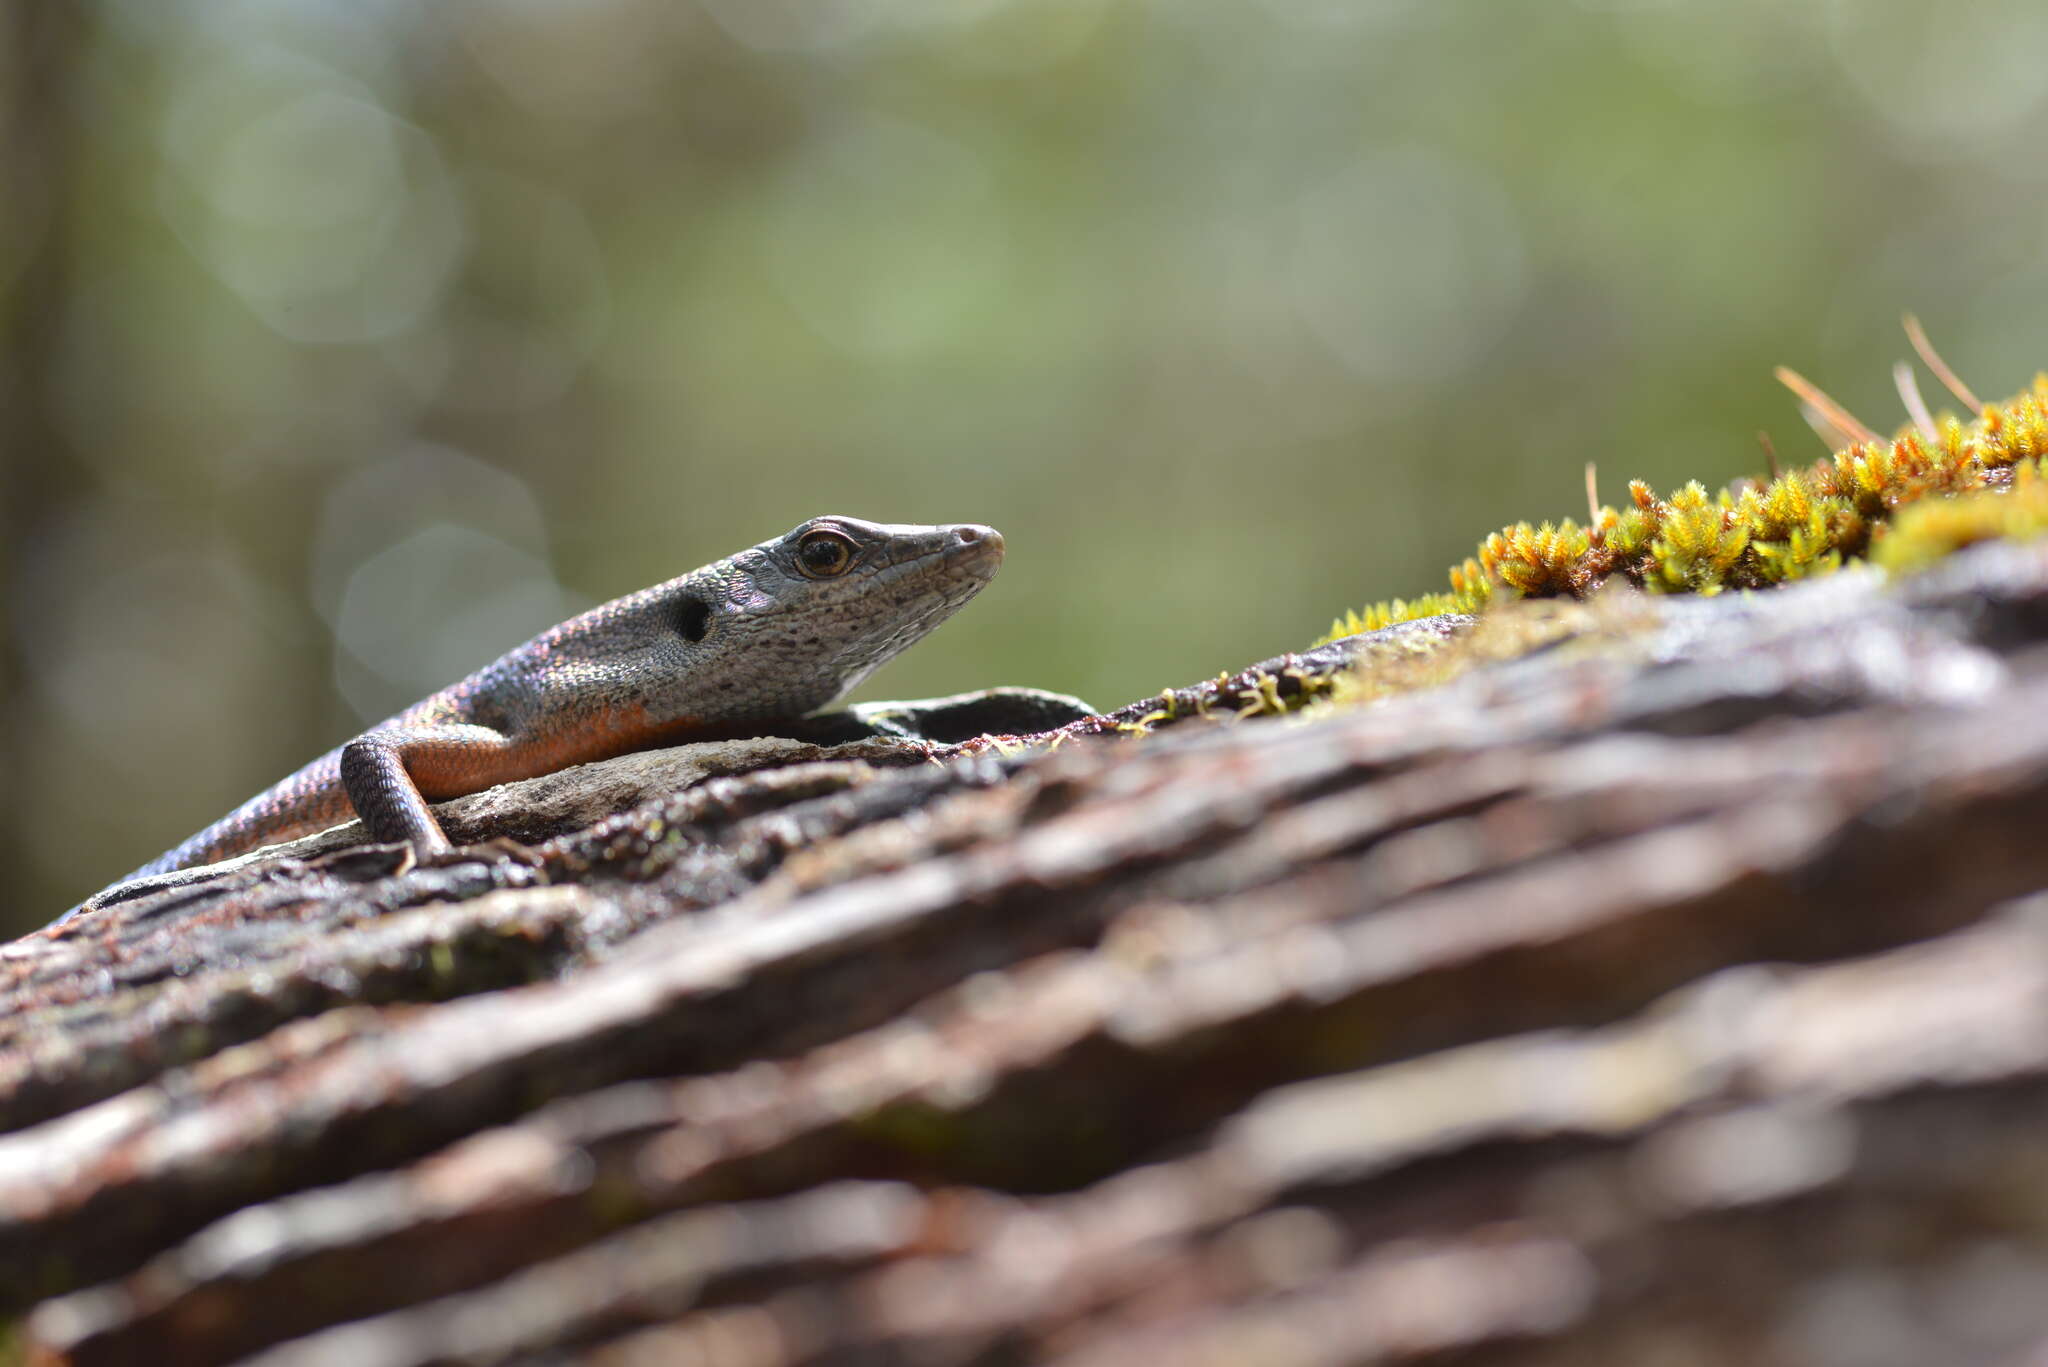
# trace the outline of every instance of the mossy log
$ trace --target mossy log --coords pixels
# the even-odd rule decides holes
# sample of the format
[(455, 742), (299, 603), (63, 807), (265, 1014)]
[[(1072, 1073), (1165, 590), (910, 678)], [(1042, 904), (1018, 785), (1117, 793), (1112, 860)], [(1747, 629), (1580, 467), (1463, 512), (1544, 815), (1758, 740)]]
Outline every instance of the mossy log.
[(429, 868), (340, 832), (145, 888), (0, 951), (0, 1287), (24, 1350), (41, 1361), (432, 1363), (575, 1357), (716, 1362), (1123, 1363), (2022, 1361), (2048, 1347), (2048, 1187), (2036, 1187), (2048, 1101), (2048, 798), (2048, 544), (1980, 545), (1908, 579), (1857, 568), (1772, 592), (1705, 599), (1610, 595), (1518, 632), (1512, 612), (1411, 623), (1090, 717), (1018, 692), (824, 723), (811, 734), (635, 755), (445, 806), (443, 821), (470, 857)]

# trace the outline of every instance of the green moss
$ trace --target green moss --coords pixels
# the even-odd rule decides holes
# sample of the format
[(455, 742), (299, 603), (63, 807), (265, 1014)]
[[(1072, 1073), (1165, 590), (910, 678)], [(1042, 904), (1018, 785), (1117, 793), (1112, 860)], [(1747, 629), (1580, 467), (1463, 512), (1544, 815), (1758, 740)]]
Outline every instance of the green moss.
[(1480, 665), (1520, 658), (1536, 650), (1565, 640), (1627, 636), (1640, 628), (1640, 598), (1609, 592), (1582, 603), (1568, 597), (1501, 602), (1481, 616), (1471, 631), (1451, 639), (1424, 637), (1400, 643), (1397, 651), (1374, 650), (1360, 657), (1355, 667), (1335, 675), (1329, 688), (1295, 702), (1296, 707), (1344, 706), (1439, 686)]
[(1909, 571), (1926, 567), (1959, 549), (1988, 540), (2024, 540), (2048, 534), (2048, 474), (2040, 460), (2029, 460), (2013, 466), (2010, 488), (1981, 490), (1946, 499), (1925, 501), (1900, 510), (1885, 535), (1872, 546), (1871, 561), (1893, 571)]
[(1894, 569), (1915, 566), (1975, 540), (2048, 531), (2048, 493), (2043, 493), (2039, 462), (2048, 452), (2048, 373), (2025, 392), (2001, 404), (1990, 404), (1969, 424), (1945, 417), (1932, 435), (1908, 429), (1892, 439), (1851, 446), (1814, 465), (1768, 481), (1742, 480), (1713, 495), (1696, 481), (1662, 499), (1641, 481), (1631, 482), (1628, 507), (1599, 507), (1590, 525), (1518, 523), (1488, 537), (1472, 556), (1449, 572), (1450, 591), (1375, 604), (1337, 619), (1325, 640), (1441, 613), (1478, 613), (1495, 602), (1528, 598), (1586, 598), (1604, 584), (1621, 580), (1648, 592), (1718, 593), (1726, 589), (1758, 589), (1831, 572), (1850, 560), (1869, 558)]
[(954, 1153), (965, 1140), (966, 1132), (957, 1114), (920, 1100), (899, 1100), (851, 1119), (851, 1130), (869, 1142), (925, 1160), (932, 1160)]

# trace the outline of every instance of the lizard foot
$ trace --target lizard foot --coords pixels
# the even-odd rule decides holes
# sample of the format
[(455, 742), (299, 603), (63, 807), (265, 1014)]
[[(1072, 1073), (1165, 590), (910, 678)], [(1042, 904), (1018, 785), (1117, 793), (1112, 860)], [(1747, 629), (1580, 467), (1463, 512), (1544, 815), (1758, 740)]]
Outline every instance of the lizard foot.
[(1096, 714), (1092, 707), (1078, 698), (1032, 688), (1004, 686), (938, 698), (858, 704), (846, 710), (810, 718), (789, 729), (790, 734), (822, 744), (831, 744), (879, 736), (954, 745), (982, 735), (1035, 735)]
[(479, 863), (494, 864), (515, 864), (535, 870), (545, 863), (535, 850), (509, 837), (501, 836), (471, 845), (431, 847), (423, 850), (409, 841), (395, 847), (404, 852), (393, 877), (422, 869), (455, 867)]

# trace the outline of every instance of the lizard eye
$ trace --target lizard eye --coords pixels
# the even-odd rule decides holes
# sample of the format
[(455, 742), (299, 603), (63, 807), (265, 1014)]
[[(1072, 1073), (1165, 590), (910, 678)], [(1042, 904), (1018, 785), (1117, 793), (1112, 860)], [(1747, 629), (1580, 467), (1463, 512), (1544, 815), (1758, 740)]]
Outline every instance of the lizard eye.
[(835, 530), (819, 529), (806, 534), (797, 542), (796, 559), (801, 571), (809, 577), (821, 579), (835, 577), (845, 572), (855, 560), (856, 548), (850, 538)]

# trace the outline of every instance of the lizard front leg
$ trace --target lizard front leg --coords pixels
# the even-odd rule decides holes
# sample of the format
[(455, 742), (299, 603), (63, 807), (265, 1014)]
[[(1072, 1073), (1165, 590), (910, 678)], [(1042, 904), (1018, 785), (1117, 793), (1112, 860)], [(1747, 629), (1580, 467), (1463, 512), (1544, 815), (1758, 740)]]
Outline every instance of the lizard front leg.
[(515, 747), (503, 733), (478, 725), (442, 724), (371, 731), (342, 747), (339, 771), (344, 789), (372, 840), (382, 843), (407, 841), (422, 858), (446, 853), (453, 847), (429, 807), (429, 798), (440, 800), (480, 791), (498, 782)]

